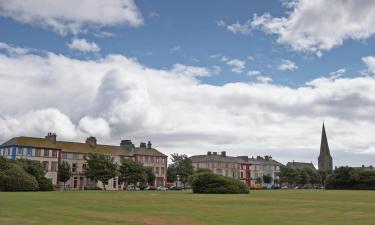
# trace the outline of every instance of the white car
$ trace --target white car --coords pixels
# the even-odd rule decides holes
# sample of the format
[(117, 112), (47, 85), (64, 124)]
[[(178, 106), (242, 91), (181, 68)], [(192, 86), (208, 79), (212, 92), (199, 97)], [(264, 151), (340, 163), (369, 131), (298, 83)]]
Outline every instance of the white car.
[(168, 188), (163, 186), (159, 186), (158, 188), (157, 186), (157, 190), (164, 191), (168, 190)]

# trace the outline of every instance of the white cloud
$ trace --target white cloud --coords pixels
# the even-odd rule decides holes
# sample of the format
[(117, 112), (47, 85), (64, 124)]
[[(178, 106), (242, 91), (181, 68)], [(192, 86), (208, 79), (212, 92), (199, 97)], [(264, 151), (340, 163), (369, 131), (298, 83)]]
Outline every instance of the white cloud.
[[(176, 70), (153, 69), (123, 55), (110, 55), (94, 60), (82, 60), (52, 53), (40, 54), (27, 53), (15, 55), (0, 53), (0, 92), (2, 106), (0, 110), (0, 140), (5, 141), (13, 136), (25, 135), (42, 137), (48, 132), (56, 132), (59, 139), (84, 141), (87, 136), (96, 135), (100, 143), (114, 144), (118, 145), (121, 139), (133, 139), (138, 145), (138, 141), (151, 140), (155, 146), (165, 153), (179, 152), (189, 154), (203, 154), (208, 150), (226, 150), (229, 155), (244, 155), (271, 154), (274, 158), (283, 162), (294, 160), (316, 161), (319, 151), (321, 123), (325, 119), (329, 143), (335, 165), (349, 164), (353, 165), (370, 164), (374, 162), (375, 156), (369, 149), (374, 148), (375, 124), (375, 77), (363, 77), (331, 79), (327, 78), (315, 79), (298, 88), (293, 88), (278, 84), (257, 82), (253, 83), (228, 83), (224, 85), (203, 84), (196, 77), (207, 71), (180, 65), (175, 66)], [(185, 72), (197, 70), (201, 72)]]
[(278, 65), (277, 69), (282, 71), (286, 71), (286, 70), (290, 71), (294, 71), (294, 70), (298, 69), (298, 67), (293, 61), (289, 60), (283, 59), (279, 65)]
[(169, 50), (172, 52), (174, 52), (179, 51), (183, 48), (180, 46), (175, 46)]
[(365, 56), (367, 57), (363, 57), (362, 60), (366, 65), (368, 69), (369, 72), (370, 70), (370, 72), (375, 74), (375, 57), (373, 56)]
[(216, 25), (220, 27), (225, 27), (226, 25), (225, 21), (221, 20), (220, 20), (216, 22)]
[(174, 64), (171, 70), (170, 71), (171, 73), (184, 76), (191, 77), (208, 76), (210, 75), (210, 71), (206, 68), (202, 67), (188, 66), (181, 64)]
[(259, 76), (255, 78), (257, 79), (257, 81), (261, 83), (268, 83), (272, 82), (272, 78), (271, 77), (263, 76)]
[(74, 38), (71, 43), (68, 44), (68, 47), (72, 49), (78, 50), (82, 52), (88, 53), (89, 52), (98, 52), (100, 51), (100, 47), (95, 43), (93, 42), (89, 42), (85, 39), (82, 39)]
[(246, 65), (245, 61), (237, 59), (234, 59), (227, 61), (226, 64), (232, 67), (232, 72), (237, 73), (242, 73), (245, 69), (245, 63)]
[(211, 73), (215, 75), (217, 75), (221, 73), (221, 67), (216, 65), (213, 65), (211, 69)]
[(256, 15), (251, 19), (241, 24), (239, 22), (226, 26), (227, 30), (236, 33), (249, 34), (253, 28), (258, 28), (269, 34), (275, 34), (279, 43), (291, 46), (293, 50), (301, 52), (312, 52), (318, 55), (335, 47), (342, 45), (344, 41), (348, 39), (357, 40), (364, 40), (373, 36), (375, 32), (375, 12), (374, 14), (375, 1), (369, 0), (361, 1), (361, 4), (354, 0), (334, 0), (330, 1), (320, 0), (300, 0), (298, 1), (283, 1), (284, 5), (287, 9), (287, 16), (283, 17), (274, 17), (267, 13), (262, 15)]
[(51, 28), (56, 32), (62, 34), (66, 34), (70, 32), (75, 34), (80, 32), (84, 29), (94, 27), (101, 28), (99, 27), (126, 25), (137, 27), (143, 24), (143, 19), (141, 14), (133, 0), (108, 0), (104, 2), (100, 0), (83, 0), (79, 1), (69, 0), (59, 1), (37, 0), (28, 1), (20, 0), (2, 0), (0, 3), (0, 16), (12, 18), (14, 20), (23, 23), (34, 25), (38, 25), (47, 28)]
[(250, 72), (249, 70), (247, 74), (250, 76), (254, 76), (259, 75), (262, 73), (260, 71), (256, 70), (250, 70)]

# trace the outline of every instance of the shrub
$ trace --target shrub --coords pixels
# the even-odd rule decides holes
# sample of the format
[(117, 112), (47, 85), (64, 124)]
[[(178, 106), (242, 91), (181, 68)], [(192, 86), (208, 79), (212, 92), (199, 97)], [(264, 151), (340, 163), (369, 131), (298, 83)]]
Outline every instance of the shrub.
[(44, 177), (40, 177), (37, 181), (39, 186), (39, 191), (52, 191), (54, 190), (53, 185), (50, 179)]
[(32, 176), (23, 170), (19, 165), (13, 164), (9, 164), (7, 169), (4, 170), (0, 172), (0, 190), (5, 191), (37, 191), (39, 187), (38, 184), (37, 180)]
[(203, 193), (224, 194), (245, 194), (249, 193), (249, 189), (247, 188), (245, 184), (238, 180), (231, 178), (207, 172), (197, 173), (189, 177), (189, 182), (193, 189), (193, 193)]

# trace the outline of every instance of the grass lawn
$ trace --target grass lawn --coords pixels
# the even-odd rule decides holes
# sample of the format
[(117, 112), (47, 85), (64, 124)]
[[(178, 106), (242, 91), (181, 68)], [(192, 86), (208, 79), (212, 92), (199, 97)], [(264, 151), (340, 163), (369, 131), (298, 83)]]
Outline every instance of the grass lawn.
[(248, 195), (209, 195), (193, 194), (188, 191), (184, 192), (172, 191), (161, 191), (115, 192), (91, 191), (16, 193), (0, 193), (0, 224), (81, 224), (176, 224), (180, 225), (211, 224), (249, 224), (254, 225), (287, 224), (304, 225), (321, 224), (327, 225), (331, 224), (342, 225), (375, 225), (375, 191), (339, 191), (317, 190), (276, 190), (274, 191), (253, 191)]

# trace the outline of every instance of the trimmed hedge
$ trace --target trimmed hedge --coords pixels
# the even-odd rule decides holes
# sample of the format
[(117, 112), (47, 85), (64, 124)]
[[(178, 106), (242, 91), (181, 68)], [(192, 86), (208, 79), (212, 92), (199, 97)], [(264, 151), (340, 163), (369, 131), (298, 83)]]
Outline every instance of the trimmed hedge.
[(249, 194), (249, 189), (245, 184), (238, 180), (220, 175), (215, 174), (208, 172), (201, 173), (197, 173), (189, 177), (189, 182), (193, 189), (193, 193), (218, 194)]
[(0, 171), (0, 191), (38, 191), (39, 187), (37, 180), (32, 176), (29, 174), (18, 165), (14, 164), (9, 164), (7, 169)]
[(45, 177), (41, 177), (37, 180), (39, 187), (39, 191), (53, 191), (54, 189), (53, 185), (50, 179), (49, 179)]

